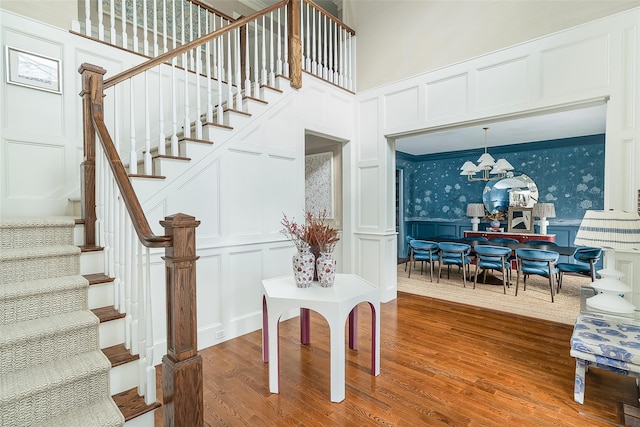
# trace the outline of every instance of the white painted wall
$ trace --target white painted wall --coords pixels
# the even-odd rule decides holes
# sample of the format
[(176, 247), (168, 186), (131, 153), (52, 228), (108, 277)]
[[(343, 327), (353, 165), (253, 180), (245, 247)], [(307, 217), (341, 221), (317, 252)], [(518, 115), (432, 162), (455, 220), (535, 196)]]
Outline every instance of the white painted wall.
[(356, 31), (357, 41), (357, 91), (368, 89), (444, 67), (501, 49), (521, 43), (635, 7), (640, 6), (640, 0), (583, 0), (561, 1), (527, 0), (510, 1), (498, 0), (457, 0), (453, 1), (419, 0), (397, 0), (391, 1), (369, 0), (344, 0), (343, 15), (344, 22)]
[[(605, 163), (605, 208), (637, 210), (636, 194), (640, 186), (640, 53), (640, 8), (629, 11), (459, 63), (358, 93), (358, 125), (353, 174), (356, 180), (354, 260), (360, 263), (353, 272), (365, 274), (392, 298), (396, 267), (391, 261), (396, 255), (393, 196), (394, 166), (393, 135), (449, 126), (474, 123), (488, 125), (494, 120), (516, 114), (537, 114), (549, 110), (596, 102), (607, 102), (606, 156)], [(640, 254), (628, 253), (620, 267), (628, 272), (627, 279), (635, 290), (630, 297), (636, 304), (640, 304)]]

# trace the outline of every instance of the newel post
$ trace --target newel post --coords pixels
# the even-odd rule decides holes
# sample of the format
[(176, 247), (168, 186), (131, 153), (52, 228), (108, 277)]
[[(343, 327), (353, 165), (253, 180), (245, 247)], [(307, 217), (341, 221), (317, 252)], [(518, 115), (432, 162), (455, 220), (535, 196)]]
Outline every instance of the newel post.
[(164, 416), (164, 425), (172, 427), (203, 427), (203, 391), (202, 360), (197, 350), (196, 283), (196, 262), (198, 258), (195, 254), (195, 229), (201, 223), (193, 217), (180, 213), (165, 218), (160, 224), (164, 227), (166, 236), (172, 236), (173, 246), (165, 248), (166, 282), (167, 327), (167, 354), (163, 357), (162, 372), (162, 380)]
[(83, 118), (83, 134), (84, 158), (82, 164), (81, 182), (82, 216), (84, 221), (85, 246), (96, 246), (96, 199), (95, 195), (96, 177), (95, 167), (96, 145), (96, 132), (94, 128), (91, 111), (95, 108), (102, 112), (103, 104), (103, 77), (106, 72), (103, 68), (89, 64), (83, 63), (78, 70), (82, 77), (82, 90), (79, 94), (82, 98)]
[(302, 43), (300, 35), (301, 21), (301, 17), (300, 0), (291, 0), (288, 4), (288, 17), (289, 39), (289, 56), (288, 60), (289, 64), (289, 75), (292, 87), (298, 89), (302, 87)]

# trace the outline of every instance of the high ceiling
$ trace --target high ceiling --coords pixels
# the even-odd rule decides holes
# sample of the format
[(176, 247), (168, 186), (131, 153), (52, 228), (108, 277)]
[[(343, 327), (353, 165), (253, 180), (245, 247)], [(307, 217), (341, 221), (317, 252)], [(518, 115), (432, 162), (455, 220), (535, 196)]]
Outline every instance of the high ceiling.
[(436, 130), (419, 134), (396, 137), (396, 150), (413, 155), (418, 155), (458, 151), (485, 147), (485, 140), (484, 127), (489, 127), (486, 137), (487, 147), (549, 140), (606, 133), (606, 104), (599, 105), (570, 110), (510, 119), (490, 121), (469, 125)]

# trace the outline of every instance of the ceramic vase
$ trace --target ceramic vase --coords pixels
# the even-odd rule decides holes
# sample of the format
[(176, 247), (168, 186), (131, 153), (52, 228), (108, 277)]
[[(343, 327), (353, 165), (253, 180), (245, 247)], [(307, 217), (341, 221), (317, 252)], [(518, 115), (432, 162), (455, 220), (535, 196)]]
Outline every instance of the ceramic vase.
[(490, 224), (492, 228), (496, 228), (495, 229), (499, 228), (501, 224), (499, 220), (492, 220)]
[(336, 260), (331, 253), (327, 252), (321, 252), (320, 256), (316, 262), (316, 272), (317, 270), (318, 281), (322, 287), (332, 287), (334, 283), (335, 279), (336, 271)]
[(310, 287), (312, 282), (313, 282), (315, 270), (315, 257), (310, 251), (309, 247), (301, 247), (298, 251), (292, 258), (292, 263), (295, 281), (297, 287), (302, 288)]

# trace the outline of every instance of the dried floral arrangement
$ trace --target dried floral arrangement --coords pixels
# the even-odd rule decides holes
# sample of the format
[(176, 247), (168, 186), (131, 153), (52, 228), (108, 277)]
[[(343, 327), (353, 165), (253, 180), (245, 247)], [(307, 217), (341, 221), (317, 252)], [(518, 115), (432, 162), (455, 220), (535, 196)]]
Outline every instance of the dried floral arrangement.
[(305, 214), (305, 220), (304, 224), (298, 224), (294, 219), (290, 219), (284, 214), (281, 223), (284, 227), (281, 231), (287, 238), (295, 244), (298, 249), (318, 247), (321, 252), (332, 252), (339, 239), (338, 230), (328, 225), (326, 215), (327, 217), (326, 209), (314, 217), (313, 213), (308, 210)]

